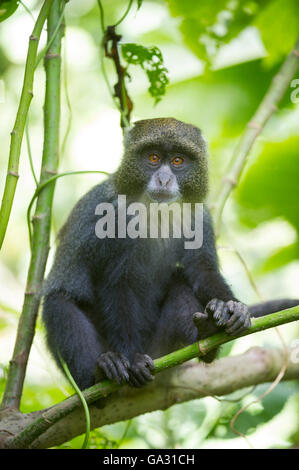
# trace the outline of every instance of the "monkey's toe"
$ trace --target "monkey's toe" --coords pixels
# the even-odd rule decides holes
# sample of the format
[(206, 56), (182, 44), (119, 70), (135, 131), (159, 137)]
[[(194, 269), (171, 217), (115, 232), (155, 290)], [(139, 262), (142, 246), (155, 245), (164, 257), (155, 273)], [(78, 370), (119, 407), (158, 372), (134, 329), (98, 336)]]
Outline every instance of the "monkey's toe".
[(129, 373), (128, 371), (130, 364), (127, 358), (123, 355), (119, 353), (113, 352), (105, 352), (107, 353), (102, 353), (99, 357), (97, 361), (97, 367), (101, 369), (109, 379), (115, 381), (119, 384), (127, 383), (129, 380)]
[(235, 301), (233, 300), (225, 302), (221, 300), (215, 298), (210, 301), (207, 305), (205, 311), (211, 319), (211, 316), (215, 325), (220, 328), (224, 328), (225, 332), (231, 335), (237, 335), (250, 328), (251, 324), (250, 314), (247, 306), (241, 302)]
[(129, 385), (136, 387), (142, 387), (155, 378), (152, 374), (154, 370), (154, 364), (151, 358), (147, 355), (137, 353), (135, 356), (133, 361), (129, 369)]
[(231, 335), (236, 335), (241, 333), (251, 327), (251, 323), (250, 314), (247, 306), (241, 302), (230, 301), (226, 303), (230, 316), (229, 320), (225, 323), (225, 332)]
[(207, 313), (195, 312), (193, 315), (193, 320), (197, 328), (200, 328), (205, 325), (208, 319), (208, 315)]
[(230, 317), (228, 309), (226, 302), (223, 301), (215, 298), (210, 301), (207, 305), (205, 310), (209, 316), (212, 316), (215, 324), (218, 327), (222, 327), (226, 324)]

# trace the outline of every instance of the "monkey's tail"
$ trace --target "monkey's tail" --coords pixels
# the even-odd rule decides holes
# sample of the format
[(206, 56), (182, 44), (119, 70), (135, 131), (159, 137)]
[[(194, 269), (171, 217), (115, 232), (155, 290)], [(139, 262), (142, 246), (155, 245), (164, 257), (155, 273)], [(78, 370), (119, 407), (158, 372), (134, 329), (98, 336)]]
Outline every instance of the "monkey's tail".
[(276, 300), (272, 300), (263, 302), (249, 306), (249, 310), (251, 315), (251, 317), (258, 317), (270, 314), (282, 310), (299, 305), (299, 300), (297, 299), (278, 299)]

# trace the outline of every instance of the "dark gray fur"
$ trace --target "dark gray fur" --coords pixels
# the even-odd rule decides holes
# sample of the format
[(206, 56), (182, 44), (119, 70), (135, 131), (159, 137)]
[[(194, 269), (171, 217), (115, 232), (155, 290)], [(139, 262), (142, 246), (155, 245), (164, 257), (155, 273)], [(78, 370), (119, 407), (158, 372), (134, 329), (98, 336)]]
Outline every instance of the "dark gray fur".
[[(129, 202), (141, 200), (144, 196), (152, 170), (145, 165), (141, 157), (145, 152), (158, 151), (162, 153), (166, 162), (169, 156), (179, 152), (188, 156), (190, 163), (184, 171), (172, 171), (180, 189), (182, 202), (203, 202), (208, 191), (208, 171), (206, 146), (199, 129), (171, 118), (138, 121), (125, 137), (125, 151), (120, 167), (109, 179), (93, 188), (77, 203), (61, 231), (54, 264), (44, 287), (43, 319), (46, 327), (48, 345), (58, 364), (57, 350), (62, 355), (80, 388), (84, 389), (103, 377), (108, 377), (122, 383), (140, 386), (152, 379), (153, 359), (223, 329), (234, 335), (250, 326), (250, 313), (247, 307), (236, 299), (219, 270), (212, 224), (209, 212), (205, 208), (203, 246), (197, 250), (184, 250), (184, 240), (172, 239), (167, 241), (148, 239), (98, 239), (95, 234), (95, 226), (99, 217), (95, 215), (95, 207), (101, 202), (111, 202), (116, 206), (118, 194), (126, 194)], [(271, 313), (273, 304), (253, 308), (256, 315)], [(290, 301), (286, 304), (276, 301), (275, 310), (295, 304), (299, 301)], [(216, 354), (208, 354), (206, 361), (211, 361)]]

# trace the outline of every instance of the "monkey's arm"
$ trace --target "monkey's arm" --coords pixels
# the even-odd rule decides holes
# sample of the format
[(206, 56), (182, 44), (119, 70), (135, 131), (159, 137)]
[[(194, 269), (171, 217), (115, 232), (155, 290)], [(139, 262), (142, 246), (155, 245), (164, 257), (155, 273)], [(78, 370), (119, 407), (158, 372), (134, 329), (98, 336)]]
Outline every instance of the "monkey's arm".
[(57, 293), (55, 294), (47, 295), (44, 300), (43, 313), (43, 318), (47, 331), (47, 343), (59, 367), (61, 367), (58, 352), (67, 364), (73, 377), (80, 388), (83, 389), (91, 386), (94, 382), (94, 373), (98, 356), (103, 352), (97, 333), (94, 327), (88, 319), (83, 309), (78, 306), (74, 299), (70, 299), (64, 293)]
[(185, 251), (183, 259), (184, 273), (189, 284), (193, 289), (196, 296), (205, 309), (202, 317), (198, 318), (196, 322), (200, 336), (203, 331), (205, 323), (209, 333), (214, 325), (215, 331), (220, 328), (224, 328), (227, 333), (232, 334), (236, 334), (245, 329), (250, 328), (250, 314), (247, 306), (237, 300), (219, 270), (217, 253), (216, 252), (214, 232), (211, 219), (208, 211), (205, 207), (203, 221), (203, 243), (201, 248), (194, 250), (190, 249)]
[[(95, 207), (101, 202), (112, 200), (115, 196), (112, 184), (108, 180), (102, 184), (95, 187), (77, 203), (59, 235), (59, 243), (55, 257), (55, 261), (43, 288), (43, 317), (47, 332), (47, 342), (50, 349), (59, 366), (61, 366), (58, 356), (58, 351), (67, 364), (75, 380), (82, 389), (93, 384), (99, 358), (102, 358), (103, 371), (106, 370), (105, 376), (109, 376), (109, 370), (112, 368), (109, 357), (103, 357), (104, 352), (109, 351), (104, 333), (104, 327), (99, 318), (100, 309), (95, 294), (95, 284), (103, 267), (101, 259), (106, 248), (95, 235), (95, 227), (97, 219), (95, 215)], [(118, 375), (125, 376), (124, 368), (120, 357), (116, 357)]]
[(217, 298), (223, 301), (237, 300), (219, 270), (218, 259), (216, 249), (214, 232), (210, 215), (207, 209), (204, 207), (203, 226), (203, 241), (202, 246), (198, 249), (185, 249), (182, 261), (185, 276), (190, 286), (192, 287), (195, 294), (205, 307), (212, 299)]

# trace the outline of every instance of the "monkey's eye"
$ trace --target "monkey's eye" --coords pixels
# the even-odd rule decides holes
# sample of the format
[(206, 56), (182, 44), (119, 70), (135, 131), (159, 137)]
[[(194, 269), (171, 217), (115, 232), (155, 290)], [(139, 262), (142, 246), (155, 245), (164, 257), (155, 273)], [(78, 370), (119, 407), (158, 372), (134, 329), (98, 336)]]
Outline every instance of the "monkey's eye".
[(178, 166), (182, 165), (182, 164), (184, 161), (185, 160), (181, 157), (178, 156), (176, 157), (172, 160), (172, 163), (173, 165), (178, 167)]
[(149, 159), (150, 163), (155, 164), (159, 163), (160, 162), (160, 158), (159, 156), (155, 154), (151, 154), (149, 157)]

